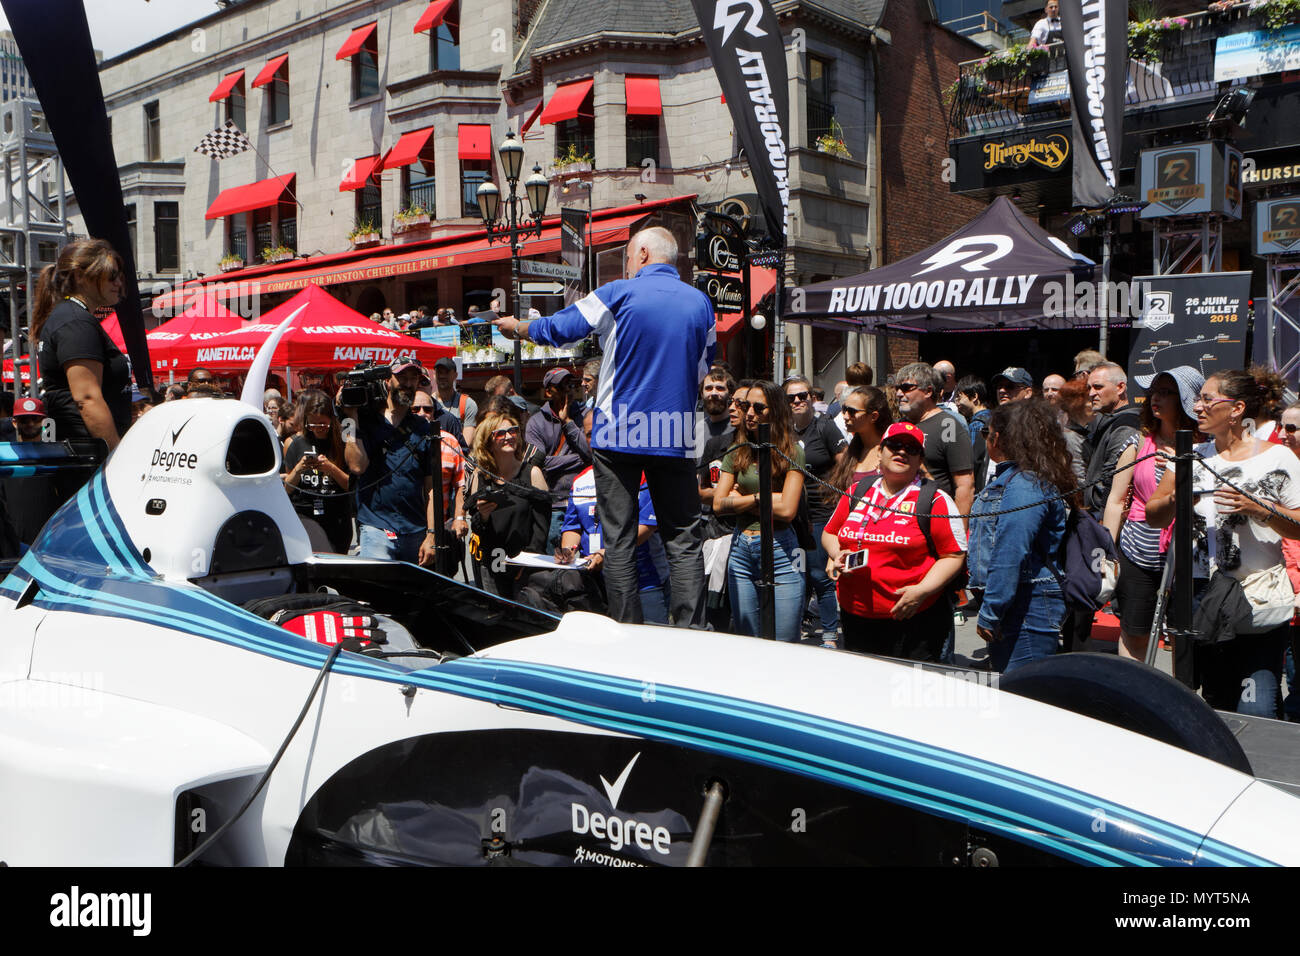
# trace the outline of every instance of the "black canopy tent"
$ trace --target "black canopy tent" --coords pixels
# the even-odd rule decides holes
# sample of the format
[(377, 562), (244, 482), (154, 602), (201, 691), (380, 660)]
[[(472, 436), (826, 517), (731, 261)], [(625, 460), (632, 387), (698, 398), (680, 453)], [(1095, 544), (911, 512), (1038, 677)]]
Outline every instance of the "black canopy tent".
[(1072, 252), (1067, 246), (1021, 214), (1006, 197), (998, 197), (984, 212), (940, 242), (916, 255), (863, 274), (786, 290), (785, 319), (789, 321), (842, 329), (847, 322), (867, 330), (884, 327), (916, 332), (1004, 328), (1072, 328), (1077, 291), (1074, 282), (1091, 278), (1093, 262)]

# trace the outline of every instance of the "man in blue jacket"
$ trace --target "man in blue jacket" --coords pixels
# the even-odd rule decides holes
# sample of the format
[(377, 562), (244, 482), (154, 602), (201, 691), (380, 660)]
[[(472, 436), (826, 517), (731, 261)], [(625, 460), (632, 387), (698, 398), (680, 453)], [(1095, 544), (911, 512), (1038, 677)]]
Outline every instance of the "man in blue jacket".
[(673, 621), (681, 627), (703, 627), (703, 564), (694, 458), (698, 389), (717, 351), (713, 309), (706, 296), (681, 280), (676, 270), (677, 244), (669, 230), (653, 226), (635, 234), (627, 247), (625, 279), (611, 282), (552, 316), (524, 322), (508, 316), (495, 323), (506, 338), (519, 338), (554, 347), (576, 342), (595, 332), (604, 354), (598, 379), (592, 443), (599, 515), (606, 542), (605, 579), (611, 617), (626, 623), (643, 622), (635, 555), (638, 524), (638, 492), (644, 472), (668, 558)]

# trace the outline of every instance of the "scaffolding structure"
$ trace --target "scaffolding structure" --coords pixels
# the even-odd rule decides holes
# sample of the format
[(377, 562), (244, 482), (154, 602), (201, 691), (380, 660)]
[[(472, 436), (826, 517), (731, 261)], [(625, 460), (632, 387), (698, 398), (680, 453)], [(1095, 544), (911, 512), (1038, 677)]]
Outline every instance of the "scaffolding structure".
[[(62, 164), (39, 101), (30, 98), (8, 100), (0, 108), (0, 163), (3, 167), (4, 197), (0, 205), (0, 268), (8, 301), (10, 353), (14, 363), (15, 392), (21, 392), (20, 360), (23, 330), (27, 327), (26, 303), (30, 301), (36, 276), (45, 265), (54, 263), (69, 237), (66, 215), (67, 194)], [(34, 388), (39, 373), (32, 355), (31, 383)]]

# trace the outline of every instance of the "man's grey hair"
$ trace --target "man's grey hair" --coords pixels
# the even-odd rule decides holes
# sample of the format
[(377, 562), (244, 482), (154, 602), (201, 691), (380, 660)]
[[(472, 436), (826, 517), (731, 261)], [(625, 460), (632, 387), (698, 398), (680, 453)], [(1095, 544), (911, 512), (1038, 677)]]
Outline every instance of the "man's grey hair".
[(283, 397), (277, 389), (269, 388), (264, 391), (264, 404), (273, 399), (280, 402), (283, 402)]
[(648, 253), (649, 261), (653, 263), (665, 263), (675, 265), (678, 257), (678, 244), (672, 233), (664, 227), (653, 226), (641, 230), (632, 237), (632, 242), (637, 243)]
[(942, 392), (943, 384), (943, 379), (930, 364), (922, 362), (915, 362), (907, 365), (897, 371), (894, 377), (896, 382), (914, 381), (919, 387), (929, 389), (936, 402)]
[(583, 370), (584, 374), (598, 379), (602, 363), (602, 359), (592, 359), (585, 364)]
[(1123, 367), (1115, 363), (1107, 361), (1098, 364), (1093, 367), (1088, 375), (1104, 370), (1106, 379), (1111, 385), (1127, 384), (1127, 377), (1126, 372)]

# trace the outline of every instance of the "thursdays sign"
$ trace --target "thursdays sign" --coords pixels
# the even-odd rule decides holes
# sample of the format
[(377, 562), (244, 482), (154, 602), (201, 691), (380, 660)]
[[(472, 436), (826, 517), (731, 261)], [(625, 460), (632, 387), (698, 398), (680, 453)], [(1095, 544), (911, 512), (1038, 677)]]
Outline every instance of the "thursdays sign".
[(1048, 169), (1057, 170), (1068, 160), (1070, 151), (1070, 140), (1062, 134), (1053, 134), (1042, 139), (1034, 138), (1018, 143), (994, 142), (983, 144), (985, 158), (984, 169), (990, 171), (1001, 168), (1020, 168), (1031, 162)]

